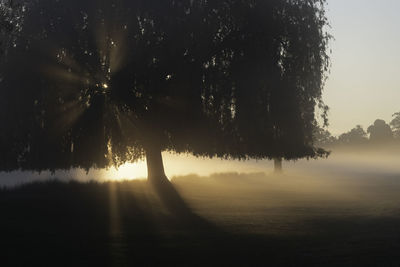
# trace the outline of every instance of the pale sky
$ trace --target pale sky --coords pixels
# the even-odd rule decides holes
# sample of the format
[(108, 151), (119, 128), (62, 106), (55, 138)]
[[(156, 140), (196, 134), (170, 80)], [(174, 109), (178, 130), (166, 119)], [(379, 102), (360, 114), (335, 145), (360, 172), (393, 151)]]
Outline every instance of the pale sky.
[(389, 122), (393, 113), (400, 111), (400, 13), (400, 0), (328, 0), (327, 13), (331, 26), (330, 32), (335, 38), (331, 44), (332, 52), (331, 56), (332, 64), (331, 72), (324, 91), (324, 101), (330, 108), (329, 118), (330, 122), (329, 130), (335, 135), (348, 131), (357, 124), (361, 124), (366, 129), (376, 119), (383, 119)]

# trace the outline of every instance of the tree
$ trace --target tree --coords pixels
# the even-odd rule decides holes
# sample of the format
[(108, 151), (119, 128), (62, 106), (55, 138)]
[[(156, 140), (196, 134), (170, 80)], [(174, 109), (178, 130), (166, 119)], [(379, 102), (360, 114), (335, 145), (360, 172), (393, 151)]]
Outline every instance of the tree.
[(393, 135), (392, 131), (390, 127), (384, 120), (378, 119), (376, 120), (375, 120), (374, 124), (368, 127), (367, 131), (370, 135), (370, 138), (369, 138), (371, 142), (388, 142), (393, 140)]
[(393, 116), (394, 117), (390, 123), (390, 125), (392, 128), (393, 134), (396, 139), (399, 139), (400, 137), (400, 112), (396, 112), (398, 113), (394, 113)]
[(4, 1), (0, 1), (0, 52), (0, 56), (1, 56), (5, 53), (4, 49), (7, 45), (7, 40), (10, 33), (13, 29), (13, 25), (10, 22), (10, 17), (11, 3), (9, 2)]
[(368, 141), (367, 137), (367, 133), (364, 130), (361, 125), (357, 125), (356, 127), (352, 129), (348, 132), (342, 134), (338, 137), (338, 141), (340, 144), (347, 145), (359, 145), (364, 144)]
[(182, 0), (170, 1), (161, 0), (105, 1), (37, 0), (30, 2), (21, 36), (10, 50), (1, 70), (5, 77), (1, 84), (0, 99), (2, 132), (0, 139), (2, 154), (0, 165), (1, 170), (25, 169), (38, 171), (43, 170), (68, 169), (72, 167), (99, 168), (135, 161), (143, 157), (147, 159), (149, 180), (154, 184), (167, 184), (160, 153), (165, 150), (211, 157), (238, 158), (279, 158), (291, 159), (325, 156), (325, 151), (314, 146), (312, 133), (316, 104), (322, 105), (321, 94), (329, 60), (327, 52), (329, 36), (324, 30), (327, 23), (324, 12), (324, 0), (300, 1), (285, 0), (203, 1)]
[(23, 17), (25, 9), (25, 6), (18, 1), (8, 0), (0, 0), (0, 59), (6, 52), (6, 48), (14, 44), (15, 38), (21, 28), (22, 24)]
[(274, 172), (278, 174), (282, 173), (282, 158), (274, 158)]

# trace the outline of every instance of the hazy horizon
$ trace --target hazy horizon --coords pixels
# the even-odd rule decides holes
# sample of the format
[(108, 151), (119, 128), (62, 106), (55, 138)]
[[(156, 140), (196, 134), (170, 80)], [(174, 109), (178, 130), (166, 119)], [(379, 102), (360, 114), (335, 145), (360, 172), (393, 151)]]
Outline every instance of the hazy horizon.
[[(332, 175), (337, 176), (363, 176), (368, 177), (372, 175), (398, 175), (400, 172), (400, 165), (397, 164), (399, 157), (394, 154), (386, 153), (360, 153), (356, 151), (352, 152), (347, 151), (345, 152), (334, 152), (326, 159), (302, 159), (294, 161), (283, 161), (283, 175), (294, 176), (300, 175), (304, 176), (325, 178), (324, 177)], [(197, 158), (191, 155), (163, 152), (165, 172), (169, 180), (179, 176), (194, 175), (205, 177), (218, 173), (247, 174), (262, 173), (266, 175), (274, 174), (273, 161), (267, 159), (263, 160), (229, 160), (217, 158)], [(112, 167), (107, 170), (101, 169), (92, 169), (88, 172), (82, 169), (73, 169), (69, 171), (57, 171), (53, 173), (46, 171), (40, 173), (29, 171), (16, 171), (8, 173), (0, 172), (0, 186), (12, 187), (27, 183), (57, 179), (63, 181), (78, 181), (82, 182), (97, 181), (97, 182), (131, 180), (134, 179), (145, 179), (147, 176), (147, 166), (145, 160), (134, 163), (128, 163), (120, 166), (118, 170)]]

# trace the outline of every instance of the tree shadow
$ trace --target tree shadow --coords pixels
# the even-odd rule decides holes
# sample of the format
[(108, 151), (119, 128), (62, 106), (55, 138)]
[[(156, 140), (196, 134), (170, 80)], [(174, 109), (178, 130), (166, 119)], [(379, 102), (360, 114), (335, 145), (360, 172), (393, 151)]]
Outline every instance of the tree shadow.
[(165, 176), (165, 179), (158, 179), (159, 182), (149, 182), (149, 184), (152, 189), (157, 197), (159, 198), (160, 202), (164, 207), (177, 221), (177, 222), (183, 226), (194, 226), (198, 230), (204, 228), (209, 230), (217, 227), (211, 223), (193, 212), (193, 211), (182, 197), (179, 192), (173, 184)]
[(157, 197), (158, 192), (143, 181), (98, 184), (100, 183), (63, 183), (55, 182), (36, 183), (15, 188), (0, 190), (0, 224), (2, 249), (0, 253), (0, 266), (30, 266), (34, 265), (51, 266), (105, 266), (170, 265), (179, 265), (196, 259), (195, 255), (204, 247), (212, 245), (211, 239), (221, 235), (222, 231), (206, 220), (194, 214), (172, 186)]

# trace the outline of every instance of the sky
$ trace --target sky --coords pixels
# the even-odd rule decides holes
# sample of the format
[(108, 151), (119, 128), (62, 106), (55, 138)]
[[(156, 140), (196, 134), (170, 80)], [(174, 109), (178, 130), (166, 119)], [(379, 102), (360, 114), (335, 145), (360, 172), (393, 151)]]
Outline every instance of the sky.
[(332, 50), (331, 59), (332, 67), (325, 87), (323, 99), (330, 108), (329, 116), (330, 124), (329, 129), (334, 136), (348, 131), (359, 123), (365, 129), (378, 118), (390, 122), (393, 113), (400, 111), (400, 52), (398, 48), (400, 43), (400, 17), (398, 13), (400, 6), (400, 0), (328, 0), (327, 15), (331, 25), (330, 33), (334, 36), (331, 46)]

